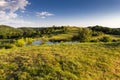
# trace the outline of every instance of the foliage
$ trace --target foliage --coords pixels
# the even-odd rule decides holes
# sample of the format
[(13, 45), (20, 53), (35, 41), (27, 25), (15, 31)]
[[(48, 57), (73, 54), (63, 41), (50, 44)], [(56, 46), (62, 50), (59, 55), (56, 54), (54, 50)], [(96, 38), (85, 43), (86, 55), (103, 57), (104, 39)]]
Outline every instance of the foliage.
[(23, 33), (22, 37), (34, 37), (34, 35), (36, 32), (33, 28), (29, 27), (21, 27), (23, 28), (18, 28), (23, 31)]
[(90, 27), (89, 28), (93, 30), (99, 32), (97, 31), (102, 32), (106, 34), (107, 34), (120, 35), (120, 29), (118, 28), (112, 28), (104, 27), (97, 25), (96, 26)]
[(28, 46), (28, 47), (5, 50), (4, 49), (0, 50), (0, 79), (3, 80), (107, 80), (119, 80), (120, 78), (120, 72), (119, 74), (120, 68), (120, 64), (119, 66), (120, 60), (120, 53), (119, 55), (120, 49), (120, 43), (90, 43), (77, 43), (75, 44), (62, 44), (48, 45), (32, 46)]
[(32, 38), (25, 38), (26, 45), (27, 44), (29, 45), (32, 44), (33, 40)]
[(0, 44), (0, 48), (11, 49), (9, 48), (14, 48), (16, 46), (13, 44)]
[(92, 36), (91, 32), (93, 32), (88, 28), (80, 28), (79, 32), (77, 36), (73, 36), (73, 40), (79, 40), (81, 42), (86, 42), (90, 41), (91, 36)]
[(92, 31), (92, 36), (100, 36), (105, 34), (102, 32)]
[(21, 39), (16, 40), (15, 45), (18, 47), (23, 47), (25, 45), (25, 41), (22, 37)]
[[(33, 27), (27, 27), (15, 28), (8, 26), (4, 25), (0, 25), (0, 39), (19, 39), (23, 37), (24, 38), (41, 38), (45, 37), (47, 40), (52, 41), (58, 42), (65, 41), (63, 42), (68, 41), (76, 41), (85, 42), (94, 41), (92, 42), (102, 41), (98, 39), (94, 39), (96, 38), (108, 35), (110, 36), (114, 36), (113, 38), (114, 40), (112, 41), (116, 42), (120, 41), (117, 39), (120, 38), (120, 29), (118, 28), (111, 28), (99, 26), (97, 25), (98, 26), (93, 26), (85, 28), (72, 26), (60, 26), (44, 27), (37, 27), (39, 28)], [(30, 45), (32, 41), (31, 39), (30, 43)], [(116, 36), (117, 34), (117, 38)], [(29, 42), (28, 43), (29, 45)]]
[(90, 42), (100, 42), (100, 40), (98, 39), (94, 39), (90, 40)]
[(105, 36), (101, 38), (100, 41), (105, 42), (109, 42), (113, 40), (108, 36)]
[(18, 38), (22, 36), (22, 31), (19, 29), (14, 28), (9, 26), (4, 25), (0, 25), (0, 39), (5, 39)]

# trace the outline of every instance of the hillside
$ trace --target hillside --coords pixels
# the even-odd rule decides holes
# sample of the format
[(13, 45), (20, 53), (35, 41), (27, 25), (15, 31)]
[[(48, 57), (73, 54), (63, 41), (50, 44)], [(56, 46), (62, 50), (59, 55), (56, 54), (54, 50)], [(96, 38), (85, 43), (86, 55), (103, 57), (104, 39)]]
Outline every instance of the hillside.
[(22, 34), (21, 35), (22, 31), (22, 30), (8, 26), (4, 25), (0, 25), (0, 39), (8, 39), (17, 38), (21, 36)]
[(15, 28), (8, 26), (4, 25), (0, 25), (0, 39), (16, 39), (29, 37), (34, 38), (45, 38), (49, 41), (55, 41), (59, 42), (64, 41), (71, 41), (88, 42), (103, 42), (105, 41), (101, 39), (104, 39), (104, 37), (110, 38), (111, 39), (107, 42), (111, 41), (115, 42), (120, 41), (120, 29), (118, 28), (111, 28), (99, 26), (84, 27), (67, 26), (60, 26), (44, 27), (37, 27), (39, 28), (31, 27), (27, 27)]
[(68, 44), (60, 43), (62, 44), (46, 45), (30, 46), (19, 48), (15, 48), (7, 50), (3, 49), (0, 50), (0, 79), (3, 80), (3, 79), (6, 80), (119, 80), (120, 78), (120, 43), (80, 43)]

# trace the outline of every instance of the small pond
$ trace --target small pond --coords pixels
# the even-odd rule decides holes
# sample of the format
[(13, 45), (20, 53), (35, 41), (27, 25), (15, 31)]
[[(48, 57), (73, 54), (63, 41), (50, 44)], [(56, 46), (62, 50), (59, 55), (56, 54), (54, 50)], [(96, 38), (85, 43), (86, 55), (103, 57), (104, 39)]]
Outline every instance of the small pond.
[[(31, 43), (34, 45), (39, 45), (43, 43), (42, 41), (38, 40), (34, 41)], [(44, 44), (58, 44), (62, 42), (51, 42), (49, 41)], [(79, 42), (75, 42), (69, 41), (71, 42), (63, 42), (66, 44), (78, 43)]]

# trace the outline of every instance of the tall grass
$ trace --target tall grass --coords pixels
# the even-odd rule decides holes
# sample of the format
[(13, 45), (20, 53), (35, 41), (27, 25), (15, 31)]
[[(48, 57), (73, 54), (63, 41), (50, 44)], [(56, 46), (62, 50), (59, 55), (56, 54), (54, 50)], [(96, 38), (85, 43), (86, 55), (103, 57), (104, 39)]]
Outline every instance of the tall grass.
[(46, 45), (22, 47), (22, 48), (11, 49), (6, 51), (7, 50), (0, 50), (0, 79), (3, 80), (119, 80), (120, 78), (120, 43), (81, 43), (67, 44), (61, 43), (63, 44)]

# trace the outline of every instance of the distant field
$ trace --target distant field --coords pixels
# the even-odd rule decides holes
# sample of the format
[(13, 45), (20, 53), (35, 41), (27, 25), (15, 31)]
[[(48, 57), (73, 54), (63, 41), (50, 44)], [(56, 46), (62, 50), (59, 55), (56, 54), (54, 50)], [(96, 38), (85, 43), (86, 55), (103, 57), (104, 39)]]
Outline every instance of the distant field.
[(31, 46), (19, 48), (14, 48), (6, 50), (7, 49), (1, 49), (0, 52), (0, 79), (3, 80), (120, 80), (120, 43), (80, 43), (68, 44), (60, 43), (62, 44), (46, 45), (41, 45)]
[[(57, 35), (52, 35), (52, 36), (47, 39), (51, 41), (53, 41), (51, 40), (56, 41), (71, 41), (73, 37), (79, 34), (80, 27), (79, 29), (79, 27), (67, 27), (67, 31), (64, 33), (59, 33), (59, 31)], [(110, 38), (112, 40), (120, 41), (120, 35), (117, 35), (109, 34), (102, 33), (96, 36), (91, 36), (90, 41), (95, 40), (95, 42), (98, 42), (96, 40), (98, 40), (106, 36)], [(57, 31), (56, 30), (56, 32), (57, 32)], [(93, 33), (93, 32), (92, 31), (92, 33)], [(76, 39), (76, 41), (77, 41), (77, 40)]]

